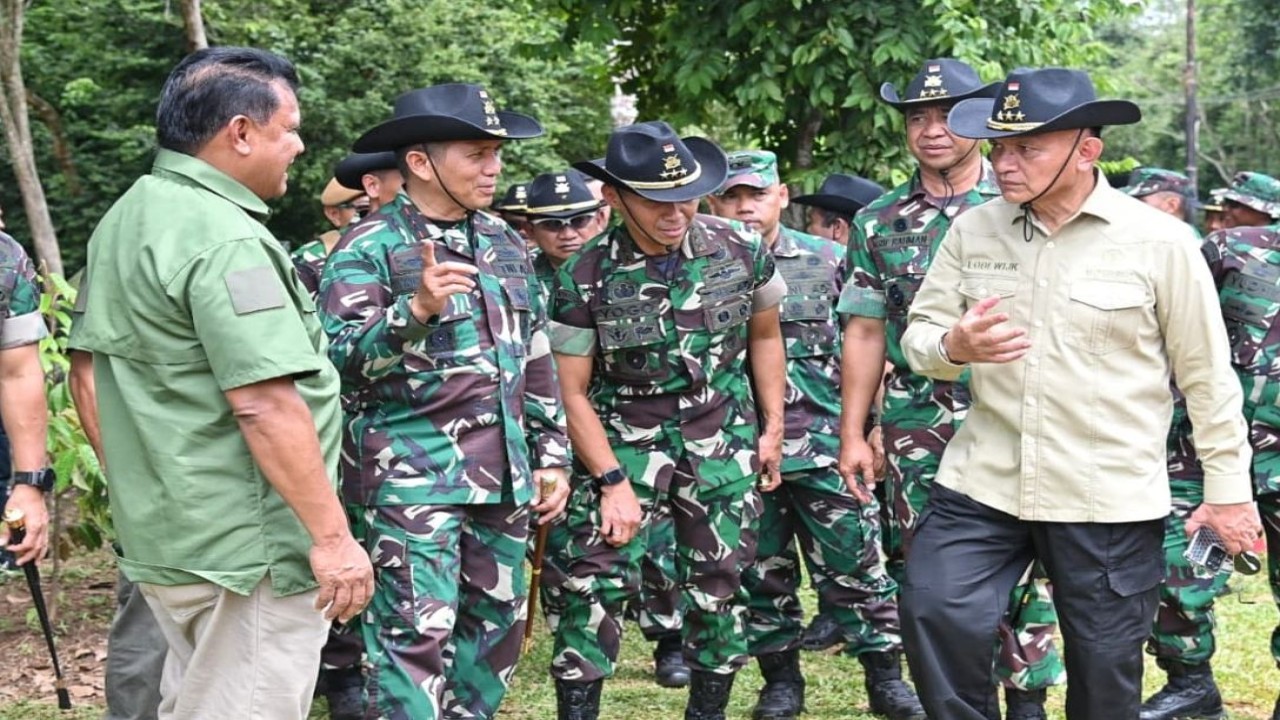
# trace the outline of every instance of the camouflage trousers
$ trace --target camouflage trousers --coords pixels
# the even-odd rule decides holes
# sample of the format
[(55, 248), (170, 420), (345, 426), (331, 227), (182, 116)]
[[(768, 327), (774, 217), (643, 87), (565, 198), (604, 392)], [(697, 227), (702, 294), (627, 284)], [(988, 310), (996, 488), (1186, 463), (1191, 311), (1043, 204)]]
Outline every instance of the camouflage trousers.
[[(675, 566), (676, 543), (674, 523), (667, 505), (659, 503), (649, 524), (640, 534), (646, 549), (641, 561), (641, 586), (638, 595), (629, 601), (625, 610), (625, 616), (636, 621), (646, 639), (655, 641), (665, 636), (679, 633), (682, 625), (679, 588), (676, 583)], [(559, 624), (566, 576), (560, 559), (548, 550), (544, 554), (539, 587), (539, 601), (549, 629), (554, 634)], [(566, 547), (568, 531), (563, 520), (549, 529), (548, 547)], [(538, 527), (531, 524), (530, 557), (533, 558), (533, 535)]]
[(835, 468), (817, 468), (783, 475), (783, 484), (772, 492), (762, 493), (763, 509), (759, 525), (756, 560), (743, 575), (743, 583), (750, 595), (747, 634), (751, 654), (755, 656), (797, 649), (801, 644), (803, 614), (797, 591), (800, 582), (799, 553), (818, 571), (813, 576), (820, 597), (845, 634), (848, 655), (901, 649), (897, 607), (897, 585), (887, 573), (880, 544), (878, 503), (863, 505), (849, 493)]
[[(1065, 666), (1053, 642), (1057, 619), (1052, 600), (1051, 589), (1042, 569), (1034, 563), (1012, 591), (1009, 604), (1009, 616), (1000, 624), (995, 677), (1005, 687), (1024, 690), (1036, 690), (1066, 682)], [(908, 561), (914, 525), (928, 497), (946, 444), (955, 432), (950, 424), (928, 429), (905, 429), (886, 421), (881, 427), (889, 471), (886, 478), (885, 499), (892, 509), (889, 516), (897, 531), (896, 545), (886, 545), (889, 573), (900, 583), (904, 564)]]
[(1166, 519), (1163, 545), (1166, 563), (1165, 579), (1160, 588), (1159, 607), (1146, 648), (1163, 668), (1173, 662), (1188, 665), (1199, 665), (1209, 661), (1216, 649), (1214, 632), (1215, 626), (1213, 607), (1216, 597), (1221, 594), (1229, 578), (1229, 574), (1215, 574), (1209, 577), (1199, 577), (1183, 555), (1189, 542), (1183, 526), (1186, 520), (1203, 499), (1203, 480), (1175, 480), (1171, 481), (1175, 510)]
[(355, 534), (368, 548), (374, 569), (375, 592), (362, 617), (361, 628), (367, 654), (368, 719), (431, 720), (438, 718), (493, 718), (506, 692), (520, 653), (526, 608), (524, 553), (530, 514), (527, 506), (494, 504), (378, 506), (355, 508)]
[(747, 660), (746, 621), (747, 596), (741, 585), (741, 575), (754, 558), (753, 528), (759, 520), (760, 502), (753, 475), (715, 488), (700, 486), (686, 459), (656, 468), (654, 485), (631, 483), (643, 513), (642, 532), (621, 548), (607, 544), (599, 532), (600, 490), (588, 479), (577, 479), (571, 500), (564, 535), (556, 534), (556, 547), (548, 546), (568, 573), (562, 591), (562, 614), (556, 633), (550, 674), (559, 679), (589, 681), (613, 676), (618, 657), (625, 604), (640, 593), (642, 556), (648, 551), (644, 531), (665, 504), (673, 520), (676, 541), (675, 570), (684, 613), (682, 633), (685, 659), (692, 668), (719, 673), (736, 672)]
[[(1256, 498), (1259, 512), (1261, 516), (1267, 548), (1267, 568), (1270, 587), (1275, 604), (1280, 608), (1280, 494), (1266, 494)], [(1270, 649), (1274, 661), (1280, 668), (1280, 625), (1273, 630), (1270, 642)]]

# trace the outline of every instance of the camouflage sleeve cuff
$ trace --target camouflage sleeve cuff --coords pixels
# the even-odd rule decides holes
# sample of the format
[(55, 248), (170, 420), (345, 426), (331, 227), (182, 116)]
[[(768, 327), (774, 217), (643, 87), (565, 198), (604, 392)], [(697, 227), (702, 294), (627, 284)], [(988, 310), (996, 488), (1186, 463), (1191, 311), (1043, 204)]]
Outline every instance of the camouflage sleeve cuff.
[(883, 319), (887, 316), (886, 309), (885, 296), (884, 291), (852, 285), (846, 285), (842, 291), (837, 306), (837, 312), (843, 315), (865, 317), (876, 319)]
[(550, 342), (552, 351), (560, 354), (584, 357), (591, 357), (595, 354), (597, 343), (597, 337), (594, 329), (577, 327), (563, 324), (553, 320), (549, 322)]
[(1236, 504), (1249, 502), (1253, 501), (1253, 485), (1247, 471), (1225, 475), (1213, 475), (1206, 473), (1204, 477), (1204, 503), (1218, 505)]
[(412, 312), (410, 306), (412, 295), (404, 295), (396, 300), (387, 311), (387, 326), (394, 334), (408, 341), (414, 341), (419, 340), (427, 336), (431, 330), (430, 326), (419, 321)]
[(39, 312), (32, 312), (3, 319), (3, 325), (0, 329), (0, 349), (6, 349), (35, 343), (47, 336), (48, 331), (43, 319)]
[(767, 282), (754, 290), (752, 298), (752, 312), (754, 313), (773, 308), (779, 305), (782, 299), (787, 293), (786, 283), (781, 274), (775, 268), (774, 273)]

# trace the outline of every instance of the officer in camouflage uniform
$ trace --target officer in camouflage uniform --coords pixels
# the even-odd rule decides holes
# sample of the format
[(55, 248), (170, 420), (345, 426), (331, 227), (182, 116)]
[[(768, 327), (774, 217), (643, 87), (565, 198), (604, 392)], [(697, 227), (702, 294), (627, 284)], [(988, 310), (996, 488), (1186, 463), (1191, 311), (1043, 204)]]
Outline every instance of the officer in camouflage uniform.
[[(498, 154), (502, 142), (539, 136), (543, 130), (531, 117), (497, 110), (488, 94), (476, 85), (446, 84), (409, 92), (396, 99), (394, 118), (368, 131), (354, 146), (360, 152), (395, 149), (406, 180), (405, 192), (354, 228), (326, 265), (320, 297), (332, 360), (342, 376), (346, 428), (342, 458), (342, 490), (358, 536), (371, 553), (377, 590), (361, 624), (368, 657), (368, 718), (491, 718), (495, 715), (517, 663), (526, 613), (524, 552), (532, 510), (548, 522), (561, 512), (567, 495), (568, 440), (540, 294), (529, 285), (530, 268), (523, 240), (499, 219), (476, 210), (489, 205), (501, 166)], [(545, 482), (555, 488), (530, 509), (530, 502)]]
[(1280, 219), (1280, 180), (1265, 174), (1256, 172), (1241, 172), (1236, 174), (1230, 187), (1221, 191), (1222, 221), (1224, 229), (1239, 227), (1258, 227), (1274, 223)]
[(329, 181), (320, 197), (325, 217), (333, 227), (314, 240), (299, 247), (291, 253), (291, 258), (303, 284), (313, 298), (318, 291), (320, 278), (327, 258), (337, 244), (343, 232), (369, 210), (369, 201), (362, 190), (343, 187), (335, 178)]
[(527, 187), (525, 205), (526, 218), (530, 228), (530, 237), (537, 246), (532, 262), (537, 282), (545, 300), (549, 300), (553, 289), (556, 272), (563, 262), (580, 249), (585, 243), (603, 230), (599, 222), (599, 209), (604, 203), (593, 196), (579, 173), (571, 171), (539, 174)]
[[(1262, 227), (1238, 227), (1210, 234), (1202, 247), (1218, 287), (1232, 353), (1232, 360), (1242, 386), (1244, 397), (1244, 416), (1249, 428), (1254, 494), (1266, 538), (1269, 581), (1274, 601), (1280, 607), (1280, 223)], [(1280, 668), (1280, 629), (1279, 625), (1271, 635), (1270, 648), (1273, 659)], [(1264, 212), (1280, 214), (1280, 201), (1268, 205), (1259, 203)], [(1271, 720), (1280, 720), (1280, 701), (1278, 697)]]
[(692, 670), (686, 720), (722, 720), (736, 672), (747, 661), (746, 596), (740, 577), (755, 557), (754, 533), (760, 510), (757, 479), (770, 488), (780, 482), (785, 357), (777, 313), (785, 287), (758, 235), (709, 216), (695, 216), (698, 199), (715, 190), (726, 177), (726, 157), (713, 143), (699, 138), (681, 138), (663, 121), (621, 127), (611, 135), (605, 160), (575, 164), (580, 170), (605, 182), (604, 197), (624, 222), (593, 240), (560, 268), (552, 320), (552, 342), (559, 365), (579, 473), (567, 521), (568, 543), (554, 548), (569, 573), (552, 662), (561, 720), (595, 720), (602, 686), (616, 664), (624, 603), (639, 591), (646, 519), (666, 505), (674, 519), (677, 541), (676, 567), (684, 602), (683, 653)]
[[(1226, 586), (1228, 574), (1200, 575), (1183, 556), (1189, 542), (1183, 525), (1204, 498), (1204, 476), (1192, 439), (1192, 429), (1183, 394), (1171, 384), (1174, 401), (1171, 425), (1167, 443), (1168, 467), (1174, 512), (1167, 517), (1163, 544), (1166, 561), (1165, 582), (1161, 584), (1159, 609), (1146, 647), (1169, 677), (1165, 686), (1142, 705), (1139, 720), (1172, 720), (1176, 718), (1218, 718), (1223, 716), (1222, 702), (1209, 662), (1215, 650), (1213, 602)], [(1193, 187), (1186, 175), (1159, 168), (1140, 168), (1132, 172), (1129, 182), (1121, 191), (1186, 222), (1192, 204)]]
[(866, 685), (872, 711), (897, 720), (923, 720), (924, 711), (911, 688), (901, 679), (896, 583), (886, 572), (879, 534), (879, 507), (870, 492), (856, 498), (838, 473), (840, 398), (840, 341), (836, 307), (844, 277), (843, 248), (832, 241), (786, 228), (779, 219), (788, 201), (788, 188), (780, 182), (775, 153), (757, 150), (729, 153), (729, 176), (718, 193), (708, 198), (713, 213), (740, 221), (761, 234), (788, 288), (779, 310), (788, 362), (781, 486), (764, 494), (756, 560), (742, 579), (749, 593), (748, 641), (765, 681), (752, 717), (756, 720), (792, 720), (803, 710), (805, 683), (798, 656), (802, 635), (802, 610), (797, 592), (800, 576), (796, 542), (813, 567), (818, 591), (848, 639), (847, 652), (858, 657), (866, 669)]
[[(901, 583), (904, 564), (909, 555), (912, 529), (929, 493), (944, 450), (970, 406), (964, 377), (957, 383), (939, 382), (911, 372), (900, 345), (910, 306), (939, 244), (957, 215), (1000, 194), (991, 169), (978, 152), (978, 142), (954, 136), (946, 126), (946, 113), (959, 99), (994, 96), (998, 83), (983, 85), (972, 67), (953, 59), (928, 60), (901, 97), (889, 82), (881, 87), (881, 99), (905, 113), (908, 148), (919, 163), (913, 178), (878, 198), (856, 215), (848, 253), (849, 278), (840, 298), (839, 311), (846, 316), (842, 390), (841, 471), (852, 485), (873, 476), (872, 452), (864, 437), (863, 421), (879, 386), (885, 357), (894, 366), (885, 386), (881, 423), (889, 471), (883, 496), (889, 513), (885, 522), (890, 573)], [(1061, 682), (1066, 673), (1050, 639), (1056, 622), (1046, 581), (1025, 579), (1013, 592), (1009, 607), (1015, 622), (1001, 626), (997, 675), (1005, 686), (1009, 719), (1044, 718), (1045, 687)]]

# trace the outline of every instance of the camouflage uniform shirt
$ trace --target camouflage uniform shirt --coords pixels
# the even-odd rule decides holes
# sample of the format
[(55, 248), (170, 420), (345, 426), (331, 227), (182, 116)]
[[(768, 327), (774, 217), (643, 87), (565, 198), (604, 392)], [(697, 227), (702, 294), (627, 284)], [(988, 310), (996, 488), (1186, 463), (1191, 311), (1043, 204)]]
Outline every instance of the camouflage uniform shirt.
[(1221, 305), (1231, 347), (1232, 361), (1243, 388), (1245, 417), (1249, 425), (1250, 443), (1254, 451), (1253, 464), (1254, 492), (1259, 496), (1280, 492), (1280, 434), (1280, 224), (1263, 227), (1241, 227), (1212, 233), (1205, 241), (1203, 248), (1220, 293)]
[(35, 343), (47, 335), (47, 328), (40, 313), (40, 289), (32, 261), (18, 242), (7, 234), (0, 232), (0, 349), (6, 349)]
[(531, 251), (533, 273), (531, 277), (536, 281), (544, 305), (549, 308), (555, 284), (556, 270), (552, 265), (548, 257), (540, 251)]
[(316, 239), (299, 247), (291, 253), (290, 257), (301, 282), (313, 298), (317, 296), (322, 275), (328, 256), (322, 239)]
[(787, 375), (782, 472), (787, 473), (836, 465), (839, 448), (841, 341), (836, 309), (844, 278), (843, 247), (829, 240), (783, 227), (772, 250), (778, 271), (787, 284), (787, 294), (780, 304), (780, 317), (785, 346)]
[[(529, 289), (530, 268), (524, 241), (502, 221), (481, 212), (446, 230), (427, 219), (403, 193), (351, 230), (326, 263), (320, 297), (324, 326), (331, 339), (330, 356), (341, 376), (346, 422), (341, 470), (344, 496), (348, 502), (367, 505), (525, 503), (532, 497), (531, 470), (569, 465), (563, 406), (545, 328), (545, 311), (539, 294)], [(442, 312), (422, 324), (410, 312), (410, 301), (421, 282), (421, 243), (434, 242), (437, 262), (454, 261), (478, 267), (475, 290), (450, 296)]]
[(926, 194), (918, 169), (910, 180), (879, 197), (855, 216), (847, 249), (848, 280), (843, 290), (838, 309), (843, 314), (884, 320), (886, 324), (886, 356), (893, 367), (887, 386), (883, 422), (898, 424), (907, 419), (915, 427), (926, 428), (938, 424), (938, 417), (920, 417), (913, 411), (908, 418), (895, 417), (895, 410), (902, 406), (890, 399), (895, 396), (926, 400), (911, 405), (910, 410), (927, 406), (940, 406), (958, 412), (968, 407), (968, 396), (961, 384), (936, 381), (912, 372), (902, 351), (901, 338), (907, 326), (907, 312), (923, 280), (938, 247), (955, 217), (972, 207), (983, 203), (1000, 194), (990, 165), (984, 161), (982, 175), (975, 188), (951, 199), (943, 209), (937, 199)]
[(558, 353), (594, 358), (593, 379), (589, 395), (618, 459), (633, 482), (654, 483), (647, 470), (652, 452), (687, 456), (702, 485), (715, 488), (758, 473), (756, 408), (747, 373), (748, 323), (755, 309), (771, 308), (782, 295), (782, 283), (758, 235), (743, 232), (721, 219), (700, 214), (693, 222), (681, 250), (665, 257), (648, 257), (639, 251), (622, 225), (592, 240), (559, 268), (552, 320), (552, 347)]

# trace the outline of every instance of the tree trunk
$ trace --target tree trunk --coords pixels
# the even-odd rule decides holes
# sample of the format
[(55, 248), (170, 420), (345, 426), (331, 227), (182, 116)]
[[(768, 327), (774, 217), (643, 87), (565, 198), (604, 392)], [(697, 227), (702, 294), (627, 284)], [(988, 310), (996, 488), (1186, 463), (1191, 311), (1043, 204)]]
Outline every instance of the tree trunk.
[(209, 47), (201, 11), (201, 0), (181, 0), (183, 20), (188, 42), (188, 51), (192, 52)]
[(813, 147), (817, 136), (822, 126), (822, 112), (815, 107), (809, 114), (800, 130), (797, 144), (795, 161), (797, 169), (808, 169), (813, 167)]
[(78, 172), (73, 162), (70, 148), (60, 114), (54, 106), (34, 92), (27, 88), (27, 99), (32, 110), (49, 131), (52, 137), (54, 157), (66, 181), (67, 194), (74, 197), (79, 195), (82, 189)]
[(27, 96), (21, 70), (20, 57), (25, 5), (23, 0), (0, 0), (0, 118), (26, 213), (38, 262), (46, 271), (63, 274), (63, 266), (60, 250), (35, 161), (28, 116)]

